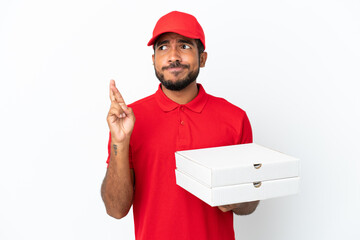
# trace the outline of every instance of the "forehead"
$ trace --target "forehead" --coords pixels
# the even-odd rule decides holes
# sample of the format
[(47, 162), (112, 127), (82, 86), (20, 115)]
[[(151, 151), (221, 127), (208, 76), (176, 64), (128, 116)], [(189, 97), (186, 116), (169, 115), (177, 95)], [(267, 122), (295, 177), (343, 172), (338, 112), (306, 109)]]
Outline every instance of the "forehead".
[(176, 40), (176, 41), (180, 40), (184, 40), (193, 43), (195, 46), (195, 40), (191, 38), (189, 38), (179, 34), (171, 32), (167, 32), (169, 33), (164, 33), (160, 35), (156, 41), (156, 43), (155, 45), (160, 42), (167, 41)]

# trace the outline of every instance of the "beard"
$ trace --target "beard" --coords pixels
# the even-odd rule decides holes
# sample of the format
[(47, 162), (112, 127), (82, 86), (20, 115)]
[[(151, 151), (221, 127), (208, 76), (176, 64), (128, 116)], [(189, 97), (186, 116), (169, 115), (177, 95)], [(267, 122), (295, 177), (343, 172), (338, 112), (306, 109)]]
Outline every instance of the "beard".
[[(189, 72), (184, 78), (177, 80), (179, 81), (174, 82), (170, 80), (166, 80), (163, 76), (165, 75), (157, 71), (155, 67), (154, 66), (156, 76), (161, 83), (166, 89), (174, 91), (180, 91), (184, 89), (193, 82), (195, 81), (199, 73), (200, 69), (199, 67), (194, 71)], [(163, 67), (162, 70), (165, 70), (169, 68), (180, 67), (184, 68), (182, 69), (188, 68), (189, 70), (189, 65), (183, 65), (178, 62), (175, 62), (166, 67)], [(175, 76), (176, 76), (180, 73), (176, 74), (175, 72)]]

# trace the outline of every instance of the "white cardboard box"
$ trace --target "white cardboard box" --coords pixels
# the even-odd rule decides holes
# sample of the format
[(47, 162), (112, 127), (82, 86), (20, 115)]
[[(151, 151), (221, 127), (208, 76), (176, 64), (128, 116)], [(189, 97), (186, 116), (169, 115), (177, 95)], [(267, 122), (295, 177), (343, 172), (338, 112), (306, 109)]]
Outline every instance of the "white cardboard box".
[(242, 202), (260, 200), (294, 194), (298, 193), (299, 177), (299, 159), (284, 154), (264, 147), (254, 143), (245, 144), (211, 148), (175, 152), (176, 162), (176, 182), (180, 186), (212, 206), (217, 206)]

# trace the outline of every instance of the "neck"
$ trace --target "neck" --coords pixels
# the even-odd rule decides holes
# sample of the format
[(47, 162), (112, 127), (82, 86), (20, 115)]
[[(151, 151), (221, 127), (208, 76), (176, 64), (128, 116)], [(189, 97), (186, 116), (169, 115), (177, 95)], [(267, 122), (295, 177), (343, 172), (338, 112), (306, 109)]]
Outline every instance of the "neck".
[(186, 104), (193, 100), (197, 95), (198, 94), (198, 90), (196, 82), (194, 81), (184, 89), (179, 91), (175, 91), (169, 90), (164, 87), (161, 85), (162, 90), (167, 97), (173, 101), (181, 105)]

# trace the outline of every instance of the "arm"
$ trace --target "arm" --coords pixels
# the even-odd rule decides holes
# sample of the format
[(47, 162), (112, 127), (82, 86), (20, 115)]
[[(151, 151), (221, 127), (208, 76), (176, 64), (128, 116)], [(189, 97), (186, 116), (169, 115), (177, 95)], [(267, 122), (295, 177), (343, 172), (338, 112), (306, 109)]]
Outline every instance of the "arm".
[(131, 207), (133, 200), (134, 189), (133, 185), (134, 181), (134, 170), (129, 168), (129, 149), (128, 145), (124, 144), (120, 145), (120, 144), (111, 143), (111, 152), (109, 165), (104, 179), (102, 184), (101, 191), (102, 198), (104, 202), (108, 215), (113, 217), (119, 219), (126, 216)]
[(259, 203), (259, 201), (253, 201), (251, 202), (247, 202), (235, 204), (221, 206), (217, 207), (222, 211), (225, 212), (229, 211), (233, 211), (236, 215), (248, 215), (254, 212), (257, 207)]
[(105, 205), (108, 214), (113, 217), (119, 219), (127, 215), (128, 212), (131, 207), (133, 201), (134, 187), (134, 173), (133, 169), (130, 169), (129, 162), (129, 148), (130, 138), (135, 122), (135, 117), (131, 108), (127, 107), (120, 93), (117, 89), (114, 81), (111, 81), (110, 86), (110, 92), (111, 106), (108, 114), (107, 119), (111, 134), (111, 141), (110, 160), (106, 175), (103, 181), (101, 189), (101, 195)]

